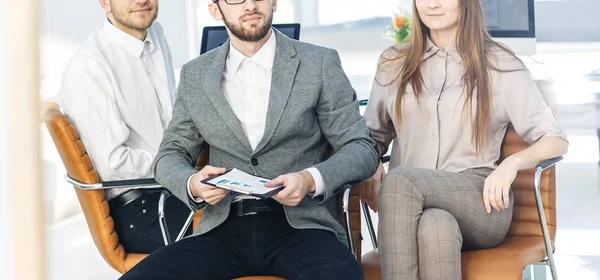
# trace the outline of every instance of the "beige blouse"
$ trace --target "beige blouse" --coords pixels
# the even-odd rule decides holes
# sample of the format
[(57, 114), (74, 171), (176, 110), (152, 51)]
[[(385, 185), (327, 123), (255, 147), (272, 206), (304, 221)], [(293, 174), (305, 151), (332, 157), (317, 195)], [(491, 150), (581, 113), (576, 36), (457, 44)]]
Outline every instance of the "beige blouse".
[[(397, 167), (412, 167), (460, 172), (467, 169), (480, 167), (495, 168), (500, 155), (502, 141), (508, 125), (512, 123), (516, 131), (526, 143), (532, 144), (544, 136), (556, 136), (566, 140), (566, 136), (550, 107), (545, 102), (530, 73), (521, 62), (499, 48), (492, 50), (493, 56), (492, 62), (497, 68), (517, 71), (505, 72), (489, 70), (493, 100), (493, 109), (491, 121), (491, 137), (478, 156), (476, 152), (475, 140), (472, 136), (473, 125), (470, 117), (462, 113), (464, 101), (463, 88), (461, 81), (464, 70), (461, 57), (454, 46), (443, 49), (438, 48), (428, 39), (420, 67), (424, 82), (424, 97), (417, 104), (411, 85), (407, 85), (407, 92), (402, 103), (402, 124), (397, 124), (395, 116), (395, 102), (397, 87), (395, 83), (387, 86), (396, 76), (399, 69), (398, 61), (380, 69), (376, 75), (364, 115), (372, 137), (384, 155), (393, 139), (389, 169)], [(476, 115), (473, 109), (473, 120)]]

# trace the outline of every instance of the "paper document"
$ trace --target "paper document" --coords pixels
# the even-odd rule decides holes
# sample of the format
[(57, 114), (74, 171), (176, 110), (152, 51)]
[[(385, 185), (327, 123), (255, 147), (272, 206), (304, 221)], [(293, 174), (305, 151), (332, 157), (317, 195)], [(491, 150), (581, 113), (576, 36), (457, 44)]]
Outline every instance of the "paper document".
[(266, 198), (278, 192), (283, 187), (279, 186), (274, 188), (265, 187), (264, 184), (271, 180), (269, 179), (252, 175), (234, 168), (226, 173), (208, 178), (202, 181), (205, 184), (211, 185), (233, 191), (262, 198)]

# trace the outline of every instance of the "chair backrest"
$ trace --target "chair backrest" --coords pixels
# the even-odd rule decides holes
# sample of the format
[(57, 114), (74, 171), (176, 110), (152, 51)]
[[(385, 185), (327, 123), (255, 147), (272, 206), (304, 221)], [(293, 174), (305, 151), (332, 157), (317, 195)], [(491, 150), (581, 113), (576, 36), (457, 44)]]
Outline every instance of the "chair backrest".
[[(229, 36), (226, 30), (225, 26), (207, 26), (203, 28), (201, 43), (200, 55), (220, 46), (228, 40)], [(288, 24), (273, 24), (272, 27), (279, 31), (283, 34), (293, 39), (298, 40), (300, 39), (300, 35), (301, 25), (298, 23), (290, 23)]]
[[(538, 217), (534, 193), (534, 187), (533, 183), (535, 170), (532, 169), (520, 171), (512, 185), (514, 197), (514, 206), (512, 222), (507, 237), (542, 236), (539, 215)], [(543, 172), (541, 178), (541, 196), (543, 203), (546, 221), (549, 231), (550, 239), (554, 242), (556, 234), (556, 180), (555, 167), (551, 167)], [(503, 141), (502, 155), (502, 159), (507, 157), (528, 147), (527, 143), (522, 140), (512, 127), (509, 127)], [(553, 93), (547, 82), (542, 80), (536, 82), (549, 107), (556, 112), (556, 104)]]
[[(539, 217), (537, 211), (534, 193), (534, 169), (520, 171), (512, 185), (514, 197), (514, 206), (512, 222), (507, 237), (542, 236)], [(555, 167), (551, 167), (543, 172), (541, 178), (541, 196), (543, 203), (546, 220), (551, 240), (554, 241), (556, 233), (556, 188)], [(503, 142), (503, 158), (511, 155), (528, 147), (511, 126), (508, 130)]]
[[(109, 206), (105, 199), (104, 191), (100, 190), (82, 190), (75, 187), (76, 193), (84, 214), (92, 237), (97, 248), (107, 263), (119, 272), (123, 273), (133, 266), (131, 260), (136, 259), (140, 259), (141, 255), (134, 259), (136, 254), (127, 254), (121, 244), (119, 243), (117, 234), (114, 230), (114, 222), (109, 213)], [(46, 126), (51, 136), (69, 176), (76, 180), (86, 184), (93, 184), (99, 182), (99, 177), (85, 148), (79, 137), (77, 130), (67, 116), (62, 113), (58, 105), (54, 102), (50, 102), (45, 106), (43, 114)]]

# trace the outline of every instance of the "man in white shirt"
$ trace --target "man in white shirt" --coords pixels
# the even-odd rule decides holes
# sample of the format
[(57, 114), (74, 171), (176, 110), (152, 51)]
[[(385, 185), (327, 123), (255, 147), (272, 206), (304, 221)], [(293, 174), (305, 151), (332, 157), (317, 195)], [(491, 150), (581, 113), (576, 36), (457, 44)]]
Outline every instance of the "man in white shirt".
[[(63, 74), (60, 94), (65, 112), (73, 121), (102, 181), (148, 178), (153, 177), (152, 165), (165, 129), (171, 119), (176, 90), (171, 54), (161, 26), (155, 21), (158, 11), (158, 0), (99, 0), (106, 13), (106, 21), (92, 33), (68, 63)], [(157, 208), (160, 190), (113, 189), (105, 191), (120, 242), (128, 253), (150, 253), (164, 245), (158, 221)], [(169, 198), (165, 206), (171, 236), (177, 236), (190, 210), (176, 198)]]
[[(191, 207), (204, 210), (202, 220), (192, 236), (169, 245), (151, 254), (125, 274), (121, 279), (232, 279), (248, 276), (278, 276), (287, 279), (365, 279), (360, 266), (347, 247), (347, 234), (334, 215), (336, 193), (342, 192), (344, 184), (370, 177), (378, 166), (377, 154), (365, 123), (360, 114), (356, 94), (343, 71), (337, 51), (293, 40), (271, 28), (273, 13), (277, 6), (277, 0), (213, 0), (208, 8), (215, 19), (224, 21), (231, 40), (183, 66), (172, 121), (165, 132), (155, 163), (156, 180)], [(229, 191), (203, 184), (202, 180), (233, 168), (265, 178), (274, 178), (266, 187), (284, 186), (282, 190), (270, 198), (257, 200), (243, 195), (229, 195)], [(210, 163), (199, 172), (194, 169), (194, 161), (205, 143), (210, 146)], [(330, 147), (336, 152), (330, 158)]]

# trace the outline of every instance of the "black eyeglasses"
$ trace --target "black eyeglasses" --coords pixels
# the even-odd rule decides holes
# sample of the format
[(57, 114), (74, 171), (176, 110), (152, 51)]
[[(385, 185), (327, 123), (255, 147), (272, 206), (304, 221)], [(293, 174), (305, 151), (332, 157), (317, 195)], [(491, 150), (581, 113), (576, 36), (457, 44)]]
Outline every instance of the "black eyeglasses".
[[(247, 1), (245, 0), (222, 0), (226, 3), (230, 5), (236, 5), (241, 4)], [(216, 3), (220, 0), (213, 0), (214, 3)], [(263, 0), (253, 0), (256, 1), (265, 1)]]

